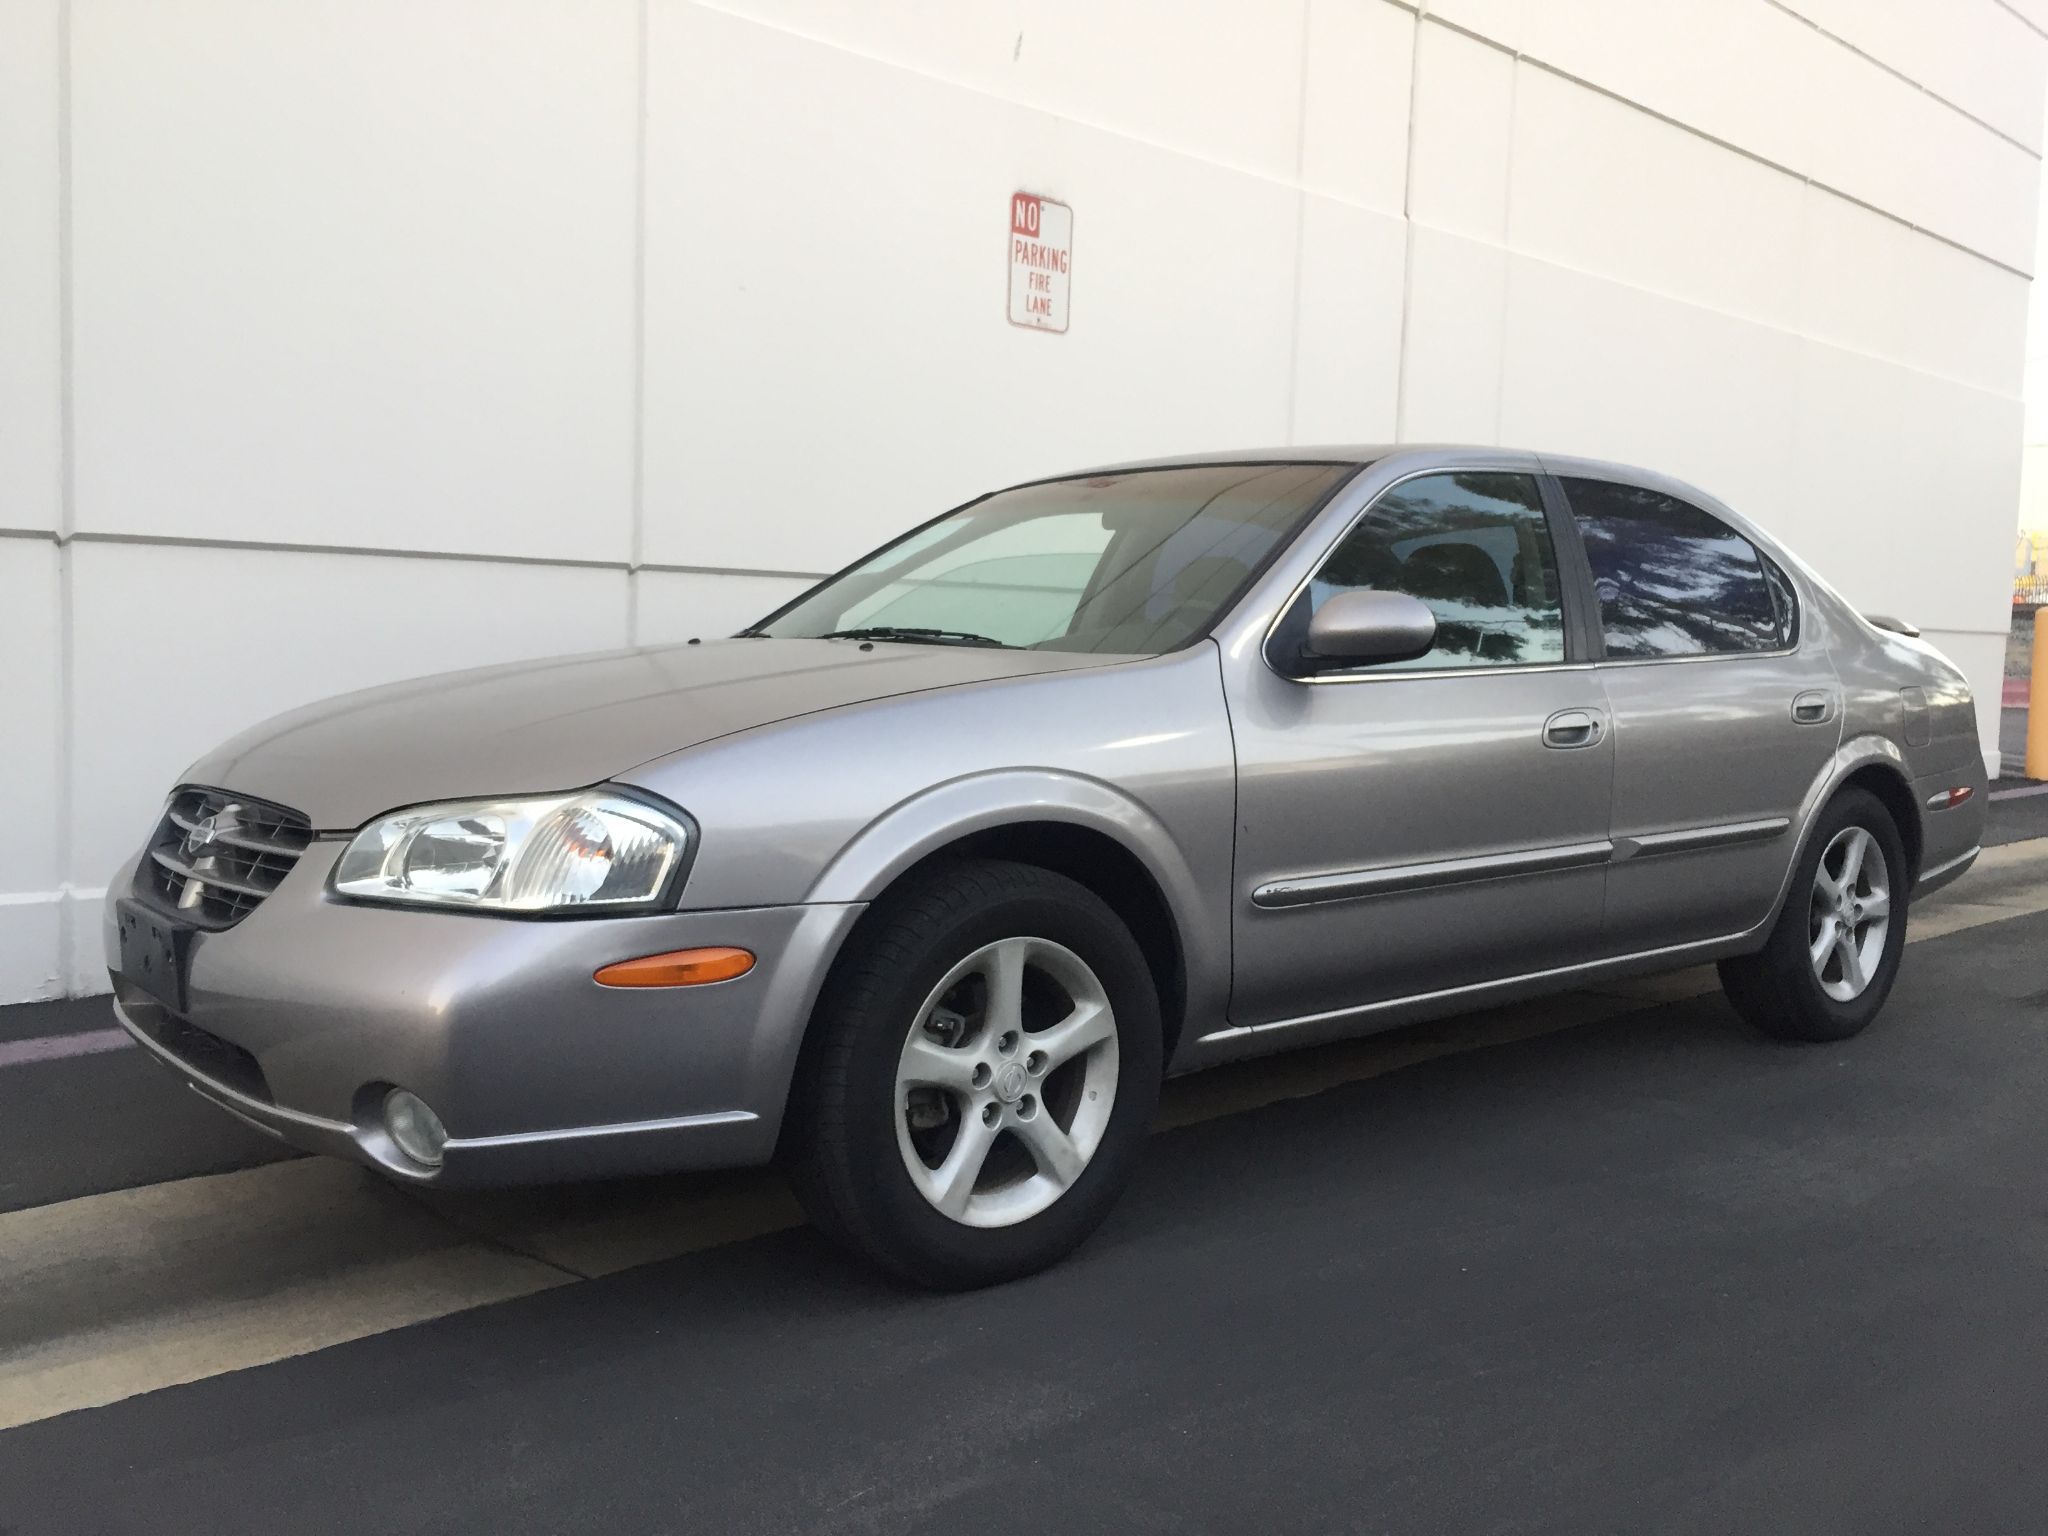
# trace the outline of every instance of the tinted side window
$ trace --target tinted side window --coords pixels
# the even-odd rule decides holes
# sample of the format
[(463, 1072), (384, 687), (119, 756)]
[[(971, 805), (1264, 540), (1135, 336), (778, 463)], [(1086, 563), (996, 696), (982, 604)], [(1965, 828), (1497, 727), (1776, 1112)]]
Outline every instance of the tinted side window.
[(1780, 618), (1756, 546), (1701, 509), (1660, 492), (1598, 480), (1569, 478), (1562, 481), (1582, 534), (1598, 597), (1607, 655), (1614, 658), (1650, 658), (1773, 650), (1781, 646)]
[(1513, 473), (1454, 472), (1422, 476), (1403, 482), (1381, 497), (1335, 548), (1282, 628), (1281, 643), (1298, 645), (1315, 610), (1337, 592), (1365, 589), (1404, 592), (1426, 602), (1438, 619), (1437, 646), (1425, 657), (1388, 667), (1435, 668), (1563, 661), (1563, 618), (1557, 565), (1535, 478)]

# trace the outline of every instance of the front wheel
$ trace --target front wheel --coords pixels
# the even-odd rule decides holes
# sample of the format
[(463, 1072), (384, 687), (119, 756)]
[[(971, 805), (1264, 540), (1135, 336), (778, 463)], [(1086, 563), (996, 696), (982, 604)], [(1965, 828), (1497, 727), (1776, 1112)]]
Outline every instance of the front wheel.
[(1158, 1001), (1143, 954), (1113, 910), (1079, 883), (1035, 866), (976, 860), (940, 866), (884, 898), (856, 930), (822, 997), (790, 1110), (786, 1163), (800, 1198), (821, 1228), (881, 1266), (918, 1283), (949, 1289), (989, 1284), (1042, 1269), (1075, 1248), (1105, 1216), (1131, 1174), (1158, 1098), (1162, 1048)]
[(1781, 914), (1763, 950), (1721, 962), (1720, 973), (1727, 996), (1741, 1014), (1763, 1032), (1780, 1038), (1816, 1042), (1840, 1041), (1858, 1033), (1876, 1017), (1894, 983), (1903, 948), (1910, 874), (1899, 832), (1886, 807), (1869, 792), (1853, 788), (1837, 796), (1823, 812), (1800, 859)]

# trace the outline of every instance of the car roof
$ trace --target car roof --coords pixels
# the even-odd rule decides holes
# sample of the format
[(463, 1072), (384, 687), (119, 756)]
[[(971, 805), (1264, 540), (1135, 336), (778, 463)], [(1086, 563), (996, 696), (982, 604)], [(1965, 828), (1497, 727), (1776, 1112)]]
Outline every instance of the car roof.
[(1455, 468), (1460, 460), (1484, 462), (1520, 461), (1532, 470), (1541, 469), (1562, 477), (1585, 476), (1667, 491), (1681, 498), (1703, 502), (1719, 513), (1732, 511), (1700, 487), (1666, 474), (1630, 464), (1500, 445), (1418, 442), (1412, 443), (1293, 446), (1235, 449), (1123, 461), (1045, 477), (1029, 483), (1165, 468), (1217, 465), (1288, 464), (1327, 464), (1363, 467), (1388, 459), (1413, 461), (1419, 470), (1442, 464)]
[(1274, 463), (1301, 463), (1366, 465), (1395, 452), (1411, 452), (1422, 445), (1378, 445), (1281, 446), (1200, 452), (1115, 462), (1073, 472), (1073, 476), (1126, 472), (1135, 470), (1210, 465)]
[(1119, 462), (1042, 478), (1034, 483), (1154, 469), (1237, 464), (1330, 464), (1363, 467), (1388, 459), (1413, 461), (1417, 470), (1457, 466), (1459, 460), (1512, 461), (1562, 477), (1592, 477), (1664, 492), (1699, 505), (1728, 521), (1744, 535), (1781, 555), (1784, 547), (1728, 505), (1700, 487), (1667, 474), (1623, 463), (1500, 445), (1416, 442), (1412, 443), (1290, 446), (1212, 451)]

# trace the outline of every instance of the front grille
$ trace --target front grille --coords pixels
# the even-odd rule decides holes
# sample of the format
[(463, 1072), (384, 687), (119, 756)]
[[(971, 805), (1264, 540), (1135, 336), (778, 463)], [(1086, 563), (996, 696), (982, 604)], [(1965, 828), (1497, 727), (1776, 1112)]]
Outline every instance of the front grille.
[(184, 787), (175, 793), (149, 846), (142, 878), (157, 901), (199, 927), (226, 928), (241, 920), (278, 886), (313, 838), (309, 820), (296, 811), (214, 790)]

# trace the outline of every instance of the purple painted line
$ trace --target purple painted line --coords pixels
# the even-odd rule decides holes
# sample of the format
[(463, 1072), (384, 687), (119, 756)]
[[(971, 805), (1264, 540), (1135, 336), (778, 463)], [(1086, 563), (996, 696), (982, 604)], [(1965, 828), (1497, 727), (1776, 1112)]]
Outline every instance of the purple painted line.
[(1999, 791), (1991, 791), (1988, 798), (1993, 802), (2048, 794), (2048, 784), (2039, 784)]
[(104, 1052), (133, 1046), (135, 1042), (123, 1029), (115, 1028), (33, 1038), (10, 1042), (0, 1042), (0, 1068)]

